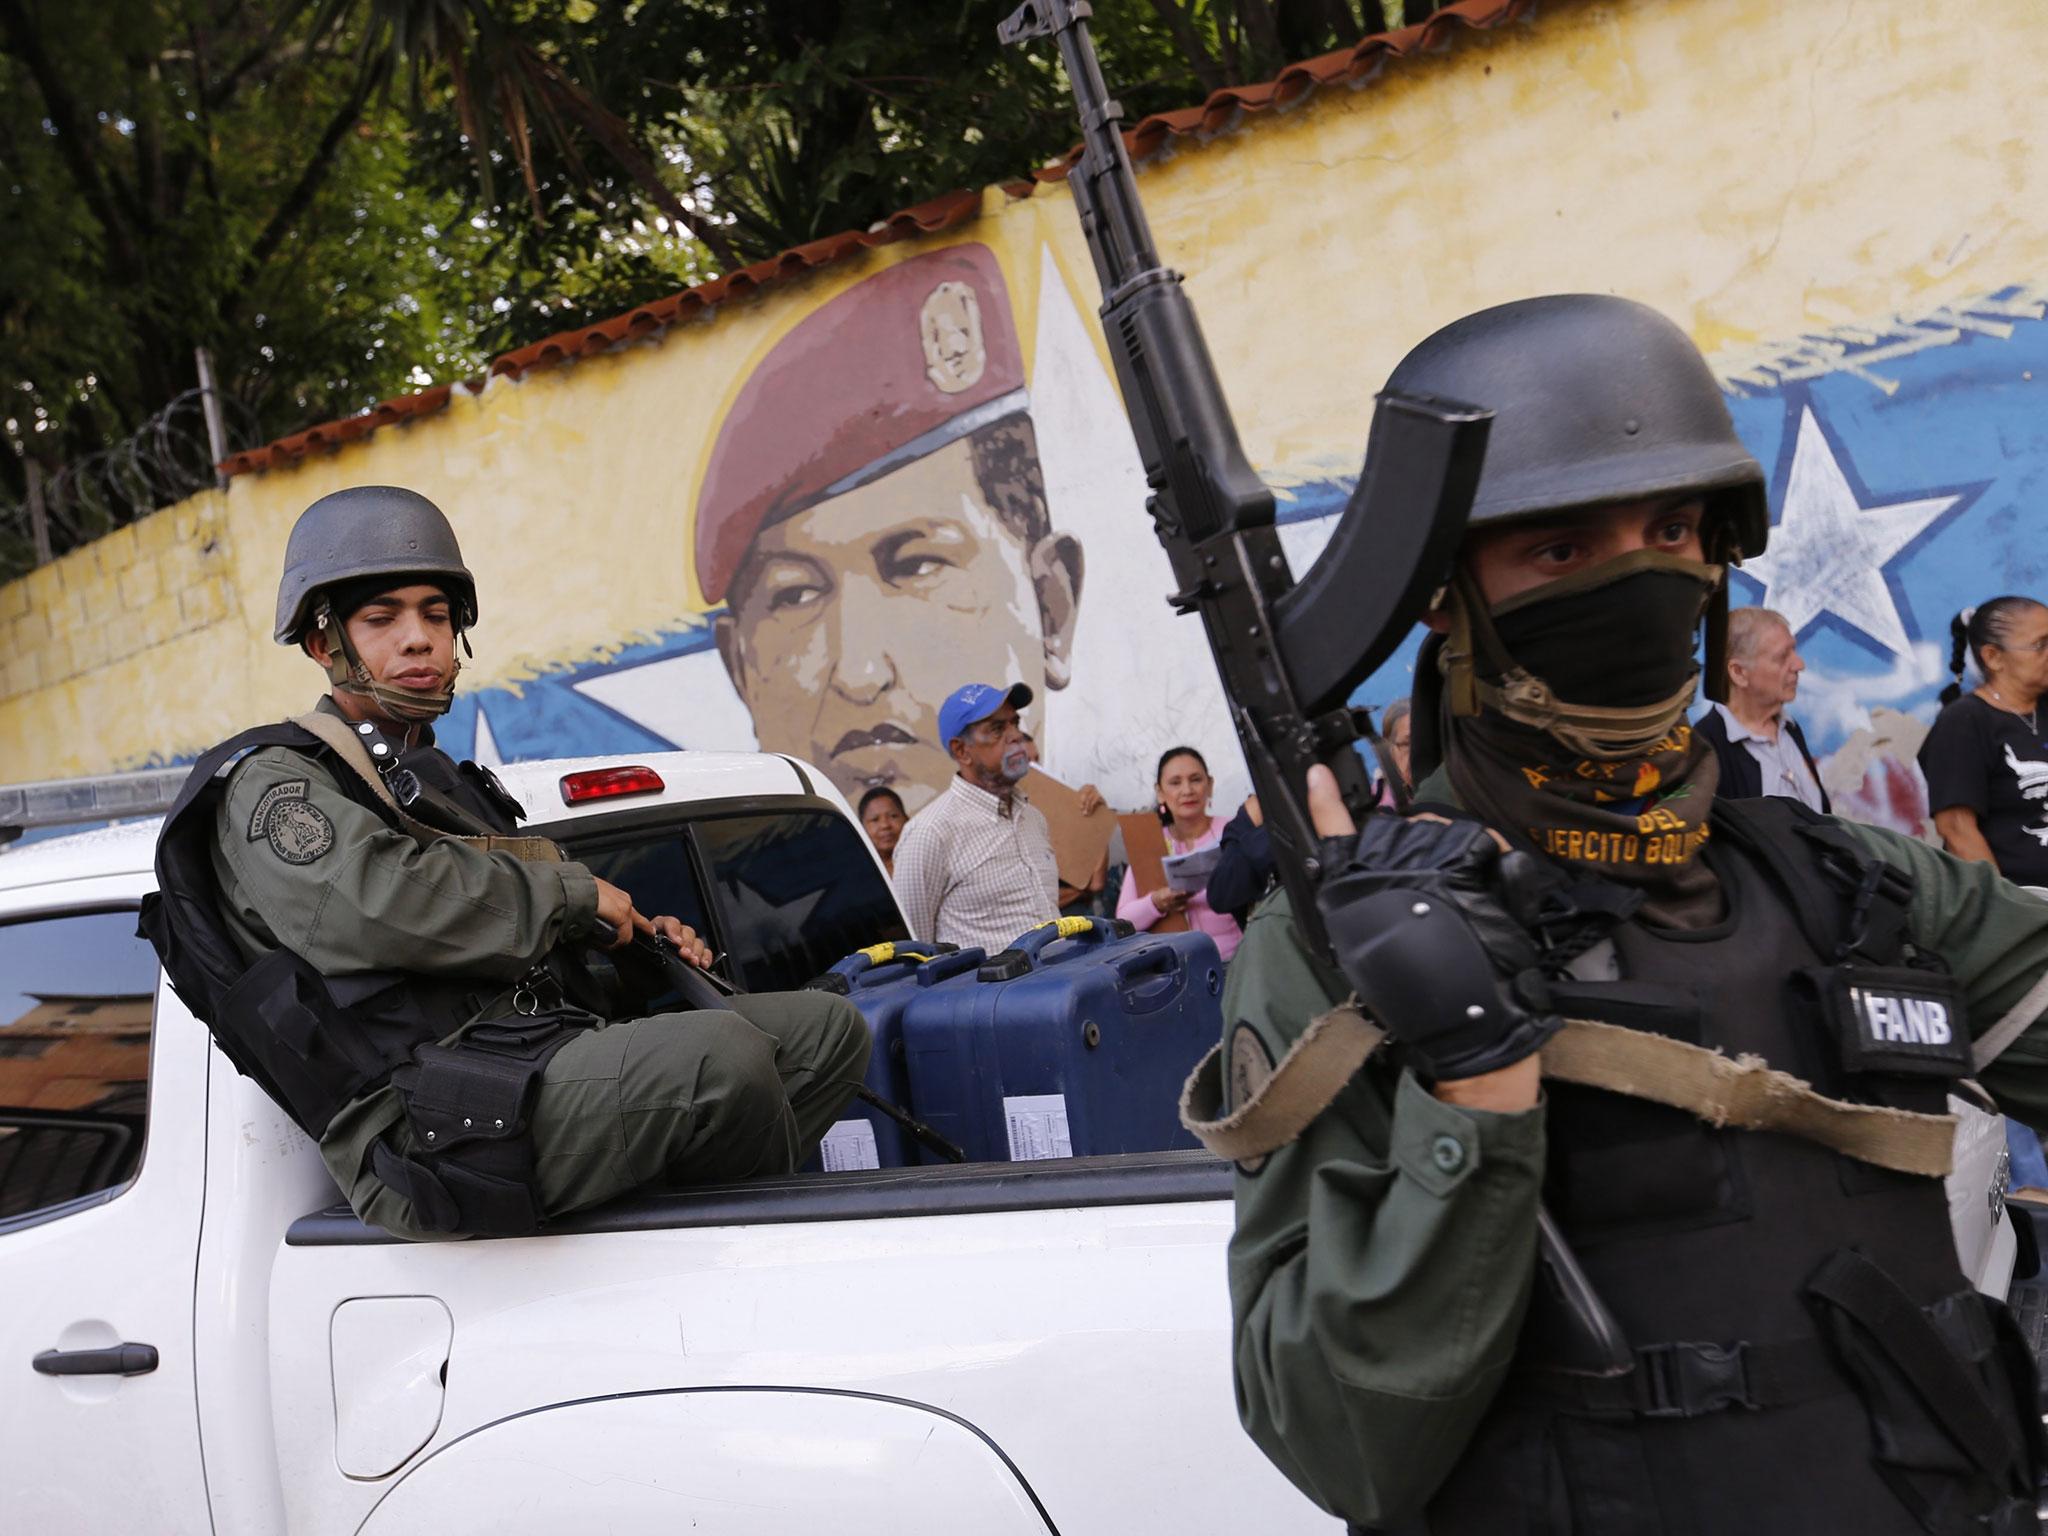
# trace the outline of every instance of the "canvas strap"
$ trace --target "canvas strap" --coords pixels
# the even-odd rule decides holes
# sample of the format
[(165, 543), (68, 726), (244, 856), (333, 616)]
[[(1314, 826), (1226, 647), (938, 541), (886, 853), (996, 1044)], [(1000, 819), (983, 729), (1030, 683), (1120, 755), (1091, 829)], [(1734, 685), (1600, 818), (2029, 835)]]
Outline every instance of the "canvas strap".
[[(1910, 1174), (1945, 1178), (1952, 1165), (1956, 1118), (1831, 1099), (1753, 1056), (1732, 1057), (1668, 1037), (1587, 1020), (1569, 1019), (1540, 1052), (1543, 1076), (1682, 1109), (1712, 1126), (1795, 1135), (1859, 1161)], [(1247, 1164), (1296, 1139), (1332, 1101), (1385, 1036), (1353, 1005), (1344, 1005), (1317, 1018), (1261, 1085), (1226, 1116), (1221, 1114), (1224, 1061), (1221, 1046), (1207, 1054), (1188, 1079), (1181, 1100), (1181, 1123), (1217, 1156)]]
[(434, 841), (454, 840), (488, 853), (506, 852), (526, 863), (558, 863), (564, 860), (560, 848), (548, 839), (534, 836), (488, 834), (464, 835), (445, 832), (409, 815), (398, 803), (358, 735), (334, 715), (315, 711), (293, 718), (292, 722), (325, 743), (370, 788), (403, 830), (423, 846)]

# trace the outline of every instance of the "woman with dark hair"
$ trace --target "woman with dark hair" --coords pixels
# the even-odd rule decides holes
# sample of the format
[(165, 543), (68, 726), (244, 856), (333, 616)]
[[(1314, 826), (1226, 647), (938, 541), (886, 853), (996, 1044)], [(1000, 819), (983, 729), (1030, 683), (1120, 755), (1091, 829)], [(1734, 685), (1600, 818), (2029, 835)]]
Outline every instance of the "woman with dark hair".
[(908, 818), (902, 800), (895, 790), (885, 785), (879, 785), (866, 790), (858, 803), (858, 815), (887, 872), (893, 879), (893, 855)]
[[(1381, 713), (1381, 740), (1385, 743), (1387, 759), (1399, 779), (1399, 791), (1404, 797), (1413, 790), (1411, 762), (1412, 705), (1409, 697), (1400, 697), (1388, 704)], [(1382, 782), (1381, 804), (1395, 803), (1393, 786)]]
[[(1228, 818), (1210, 815), (1209, 802), (1214, 786), (1202, 754), (1191, 746), (1174, 746), (1161, 755), (1155, 778), (1157, 806), (1169, 853), (1182, 855), (1218, 842)], [(1126, 868), (1115, 915), (1146, 931), (1164, 917), (1180, 913), (1192, 928), (1211, 935), (1223, 960), (1229, 961), (1243, 934), (1235, 918), (1212, 909), (1204, 892), (1183, 892), (1164, 887), (1151, 893), (1138, 893), (1134, 872)]]
[[(1947, 850), (1957, 857), (1993, 864), (2007, 879), (2026, 886), (2048, 887), (2048, 740), (2043, 736), (2040, 706), (2048, 680), (2048, 606), (2023, 596), (2000, 596), (1959, 614), (1952, 624), (1954, 683), (1941, 694), (1944, 708), (1918, 753), (1935, 825)], [(1967, 695), (1961, 687), (1966, 646), (1983, 681)]]

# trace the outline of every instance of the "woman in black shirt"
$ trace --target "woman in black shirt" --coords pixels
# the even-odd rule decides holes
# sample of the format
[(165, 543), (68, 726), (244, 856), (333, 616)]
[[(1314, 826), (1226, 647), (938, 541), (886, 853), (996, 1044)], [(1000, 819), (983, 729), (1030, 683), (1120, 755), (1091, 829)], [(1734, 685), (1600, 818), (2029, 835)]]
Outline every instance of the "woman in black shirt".
[[(2048, 738), (2043, 737), (2041, 704), (2048, 681), (2048, 607), (2026, 597), (2001, 596), (1960, 614), (1952, 626), (1956, 683), (1942, 693), (1944, 708), (1918, 753), (1935, 825), (1948, 851), (1961, 858), (1991, 863), (2008, 879), (2023, 885), (2048, 887)], [(1960, 690), (1965, 642), (1984, 681), (1967, 696)]]

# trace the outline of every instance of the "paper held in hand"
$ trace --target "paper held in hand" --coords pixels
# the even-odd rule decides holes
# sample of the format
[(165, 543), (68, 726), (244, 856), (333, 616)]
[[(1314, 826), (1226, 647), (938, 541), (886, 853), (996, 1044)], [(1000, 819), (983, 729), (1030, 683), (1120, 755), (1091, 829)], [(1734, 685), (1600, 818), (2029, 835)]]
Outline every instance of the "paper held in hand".
[(1021, 787), (1026, 800), (1046, 817), (1060, 881), (1078, 889), (1086, 889), (1105, 855), (1118, 818), (1105, 806), (1098, 806), (1091, 815), (1083, 816), (1079, 808), (1080, 792), (1047, 775), (1042, 769), (1033, 768)]
[(1165, 883), (1172, 889), (1192, 894), (1205, 892), (1220, 855), (1220, 844), (1213, 844), (1185, 853), (1168, 855), (1161, 860)]

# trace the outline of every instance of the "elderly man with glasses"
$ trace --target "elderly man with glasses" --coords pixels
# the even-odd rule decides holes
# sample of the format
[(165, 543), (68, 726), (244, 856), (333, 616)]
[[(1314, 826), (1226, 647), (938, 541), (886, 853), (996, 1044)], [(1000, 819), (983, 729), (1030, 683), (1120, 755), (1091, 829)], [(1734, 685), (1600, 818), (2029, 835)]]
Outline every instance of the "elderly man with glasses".
[(945, 792), (911, 819), (896, 848), (893, 881), (914, 937), (998, 952), (1025, 930), (1058, 917), (1058, 869), (1046, 818), (1015, 793), (1030, 766), (1018, 712), (1033, 699), (1032, 689), (1020, 683), (1006, 688), (970, 683), (948, 696), (939, 713), (939, 740), (957, 769)]

